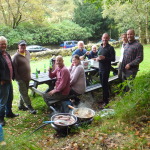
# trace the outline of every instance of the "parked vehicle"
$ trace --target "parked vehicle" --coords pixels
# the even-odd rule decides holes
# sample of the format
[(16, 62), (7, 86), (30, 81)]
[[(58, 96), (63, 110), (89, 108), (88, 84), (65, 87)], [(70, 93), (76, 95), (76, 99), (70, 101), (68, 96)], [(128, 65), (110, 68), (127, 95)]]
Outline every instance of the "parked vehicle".
[(29, 45), (31, 46), (27, 46), (26, 49), (27, 50), (30, 52), (38, 52), (50, 50), (49, 48), (46, 48), (42, 46), (36, 45)]
[(77, 46), (78, 42), (79, 41), (75, 41), (73, 40), (71, 41), (64, 41), (60, 44), (60, 48), (71, 48)]

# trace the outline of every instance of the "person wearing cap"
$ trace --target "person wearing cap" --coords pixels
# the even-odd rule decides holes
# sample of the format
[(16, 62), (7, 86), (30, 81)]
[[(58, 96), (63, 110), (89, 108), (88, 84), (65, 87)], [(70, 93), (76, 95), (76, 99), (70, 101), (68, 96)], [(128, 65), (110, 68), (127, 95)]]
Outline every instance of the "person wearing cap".
[(32, 114), (36, 114), (36, 110), (34, 110), (31, 104), (31, 101), (28, 95), (29, 83), (31, 79), (31, 75), (30, 60), (30, 55), (29, 51), (26, 50), (26, 45), (27, 45), (25, 41), (23, 40), (21, 40), (18, 44), (18, 49), (14, 56), (13, 57), (12, 61), (13, 63), (15, 75), (15, 80), (17, 81), (20, 94), (20, 99), (18, 109), (23, 111), (30, 110), (28, 111)]
[(14, 74), (12, 61), (10, 55), (6, 52), (7, 44), (7, 40), (4, 36), (0, 36), (0, 125), (4, 126), (5, 124), (4, 116), (11, 118), (13, 118), (19, 116), (18, 114), (14, 114), (12, 111), (13, 92), (12, 80), (14, 79)]

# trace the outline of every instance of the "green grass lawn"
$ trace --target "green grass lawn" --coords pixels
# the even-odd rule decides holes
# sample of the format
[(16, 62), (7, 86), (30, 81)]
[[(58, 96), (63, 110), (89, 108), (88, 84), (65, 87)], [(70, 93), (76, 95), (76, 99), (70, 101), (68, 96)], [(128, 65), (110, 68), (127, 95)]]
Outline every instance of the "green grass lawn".
[[(119, 146), (119, 142), (124, 143), (121, 145), (125, 150), (131, 149), (138, 148), (137, 144), (146, 145), (146, 140), (139, 136), (145, 137), (144, 133), (148, 135), (148, 130), (147, 126), (142, 125), (143, 130), (138, 133), (132, 126), (127, 123), (122, 122), (116, 119), (104, 120), (99, 119), (99, 116), (96, 116), (95, 119), (91, 125), (86, 127), (75, 130), (75, 134), (72, 134), (65, 138), (58, 139), (53, 137), (55, 130), (49, 125), (31, 135), (29, 134), (41, 125), (44, 120), (49, 120), (49, 113), (46, 104), (40, 96), (36, 96), (35, 98), (31, 96), (31, 92), (29, 92), (32, 102), (34, 108), (38, 111), (36, 115), (29, 114), (28, 112), (18, 111), (17, 107), (19, 98), (19, 94), (17, 86), (15, 80), (13, 83), (14, 88), (14, 92), (13, 111), (20, 114), (20, 116), (16, 118), (12, 119), (6, 119), (7, 125), (3, 128), (4, 132), (6, 144), (6, 146), (0, 147), (0, 149), (21, 150), (41, 150), (48, 149), (53, 150), (60, 149), (69, 150), (74, 149), (78, 150), (79, 149), (99, 150), (101, 147), (101, 145), (105, 146), (104, 139), (111, 143), (111, 138), (116, 140), (115, 144)], [(144, 45), (144, 61), (140, 65), (140, 70), (138, 74), (139, 77), (149, 72), (150, 64), (150, 59), (149, 61), (150, 53), (150, 45)], [(35, 73), (36, 68), (42, 72), (44, 71), (44, 65), (45, 63), (48, 69), (49, 63), (49, 59), (42, 59), (44, 60), (32, 61), (31, 62), (32, 73)], [(64, 60), (66, 66), (70, 66), (71, 64), (70, 60), (70, 56), (66, 56)], [(121, 55), (119, 47), (116, 51), (117, 56)], [(114, 147), (114, 149), (120, 149), (115, 147)]]

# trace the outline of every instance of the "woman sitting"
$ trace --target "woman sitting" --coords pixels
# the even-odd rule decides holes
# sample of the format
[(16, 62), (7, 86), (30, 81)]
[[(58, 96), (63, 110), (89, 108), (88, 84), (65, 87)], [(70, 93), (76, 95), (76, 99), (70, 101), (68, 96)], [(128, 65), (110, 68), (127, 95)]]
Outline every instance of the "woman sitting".
[[(86, 85), (86, 81), (84, 69), (82, 65), (81, 66), (80, 57), (78, 55), (74, 55), (72, 58), (72, 65), (69, 69), (70, 73), (70, 79), (71, 77), (70, 84), (71, 88), (70, 95), (79, 95), (84, 93), (85, 91)], [(76, 97), (75, 100), (75, 105), (77, 105), (79, 103), (80, 99)]]

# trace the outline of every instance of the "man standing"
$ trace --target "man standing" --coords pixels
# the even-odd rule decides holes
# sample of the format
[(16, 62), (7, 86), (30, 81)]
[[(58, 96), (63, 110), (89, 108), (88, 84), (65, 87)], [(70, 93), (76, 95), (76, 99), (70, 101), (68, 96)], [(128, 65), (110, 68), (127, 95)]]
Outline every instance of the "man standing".
[(98, 54), (97, 61), (99, 61), (99, 66), (100, 80), (102, 85), (103, 93), (103, 100), (104, 104), (103, 106), (107, 105), (109, 102), (109, 89), (108, 82), (110, 71), (111, 65), (111, 61), (115, 61), (115, 51), (114, 49), (108, 42), (110, 38), (108, 34), (106, 33), (105, 32), (102, 36), (102, 43), (98, 50)]
[(54, 71), (50, 68), (49, 73), (50, 78), (55, 78), (56, 76), (56, 81), (54, 89), (47, 93), (43, 95), (44, 99), (48, 106), (50, 106), (50, 105), (59, 101), (63, 100), (68, 97), (70, 90), (70, 75), (69, 71), (64, 65), (63, 59), (62, 56), (57, 56), (56, 58), (56, 62), (55, 62), (57, 66), (57, 67), (53, 69)]
[(121, 55), (119, 61), (118, 74), (119, 79), (122, 80), (122, 75), (121, 64), (123, 59), (124, 49), (125, 45), (128, 43), (127, 34), (125, 33), (124, 32), (121, 36), (123, 44), (122, 42), (121, 53)]
[(125, 46), (124, 49), (124, 53), (121, 67), (122, 71), (122, 79), (123, 81), (130, 77), (133, 79), (135, 78), (139, 68), (139, 64), (143, 61), (143, 47), (137, 40), (136, 42), (134, 35), (135, 37), (135, 31), (131, 29), (130, 28), (127, 32), (127, 36), (128, 42)]
[(14, 80), (14, 76), (13, 67), (10, 55), (6, 52), (7, 44), (7, 40), (4, 36), (0, 36), (0, 125), (4, 126), (5, 124), (5, 122), (4, 117), (6, 112), (6, 117), (8, 117), (13, 118), (18, 116), (18, 114), (14, 114), (12, 111), (13, 92), (12, 81), (13, 78)]
[(26, 110), (30, 110), (28, 111), (32, 114), (36, 114), (36, 109), (35, 111), (31, 105), (31, 101), (28, 95), (29, 82), (31, 79), (31, 74), (30, 76), (31, 71), (30, 66), (30, 54), (26, 49), (26, 42), (23, 40), (18, 43), (18, 50), (13, 57), (13, 62), (15, 73), (15, 78), (18, 84), (20, 95), (20, 99), (18, 109), (21, 110), (25, 111)]
[(77, 55), (80, 57), (80, 60), (84, 60), (87, 54), (88, 56), (89, 54), (89, 52), (85, 49), (84, 48), (84, 42), (83, 41), (79, 41), (78, 44), (78, 49), (77, 49), (73, 52), (72, 56)]

